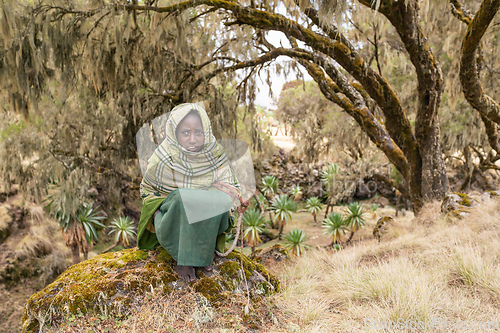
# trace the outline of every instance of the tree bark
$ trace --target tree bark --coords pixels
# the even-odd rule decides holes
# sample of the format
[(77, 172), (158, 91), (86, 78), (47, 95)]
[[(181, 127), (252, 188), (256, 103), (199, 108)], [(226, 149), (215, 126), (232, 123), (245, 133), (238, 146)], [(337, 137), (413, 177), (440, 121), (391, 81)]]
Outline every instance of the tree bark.
[(477, 67), (477, 58), (476, 53), (479, 47), (482, 38), (493, 18), (500, 8), (500, 0), (484, 0), (479, 9), (472, 20), (468, 25), (468, 30), (463, 40), (461, 49), (462, 55), (460, 67), (460, 80), (464, 94), (469, 104), (481, 114), (488, 118), (495, 123), (500, 124), (500, 104), (485, 93), (479, 79), (479, 73)]
[[(429, 44), (420, 26), (419, 1), (414, 0), (408, 1), (394, 1), (388, 0), (381, 3), (380, 11), (391, 23), (396, 29), (409, 55), (411, 61), (415, 68), (417, 74), (419, 103), (415, 127), (415, 137), (418, 148), (418, 153), (416, 152), (409, 158), (411, 166), (410, 186), (415, 210), (419, 210), (424, 202), (442, 198), (448, 189), (448, 181), (440, 141), (438, 113), (443, 86), (442, 72)], [(364, 5), (371, 6), (371, 2), (366, 0), (360, 0)]]
[(80, 253), (78, 245), (74, 245), (72, 248), (72, 263), (74, 264), (78, 264), (80, 261)]

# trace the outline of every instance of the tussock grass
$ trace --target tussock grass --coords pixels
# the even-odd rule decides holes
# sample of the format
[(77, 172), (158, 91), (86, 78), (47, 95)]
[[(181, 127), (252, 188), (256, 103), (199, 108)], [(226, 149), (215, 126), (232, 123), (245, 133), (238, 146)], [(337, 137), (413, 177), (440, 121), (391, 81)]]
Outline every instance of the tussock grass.
[(15, 251), (17, 257), (22, 259), (29, 257), (42, 257), (47, 255), (53, 252), (54, 248), (54, 244), (52, 238), (49, 233), (46, 226), (32, 226), (29, 231), (28, 235), (24, 236), (21, 240), (17, 245)]
[(28, 210), (32, 225), (44, 224), (43, 223), (47, 218), (43, 206), (34, 205), (33, 206), (29, 206), (27, 210)]
[(53, 251), (46, 256), (40, 259), (40, 264), (41, 276), (42, 280), (46, 282), (52, 280), (67, 269), (70, 264), (71, 253), (70, 249), (60, 242), (58, 242), (53, 244)]
[[(441, 216), (439, 203), (427, 204), (417, 218), (396, 218), (382, 242), (367, 239), (341, 251), (313, 250), (296, 259), (293, 264), (283, 268), (282, 281), (285, 290), (275, 297), (275, 301), (294, 319), (301, 331), (335, 331), (350, 332), (369, 331), (371, 320), (397, 323), (398, 319), (403, 322), (440, 320), (450, 322), (459, 320), (471, 323), (475, 321), (500, 321), (500, 203), (497, 199), (484, 202), (463, 219), (449, 219)], [(472, 332), (478, 329), (459, 329), (436, 325), (431, 331), (442, 332)], [(394, 328), (386, 331), (401, 331)]]

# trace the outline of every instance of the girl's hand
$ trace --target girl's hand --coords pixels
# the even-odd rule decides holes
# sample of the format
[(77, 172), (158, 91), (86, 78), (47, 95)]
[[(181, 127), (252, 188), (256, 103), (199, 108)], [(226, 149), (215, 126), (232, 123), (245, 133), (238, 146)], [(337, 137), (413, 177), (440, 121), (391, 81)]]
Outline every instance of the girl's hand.
[(237, 200), (239, 199), (239, 195), (237, 191), (231, 186), (230, 186), (227, 184), (219, 182), (217, 182), (217, 181), (213, 183), (212, 186), (223, 192), (227, 194), (233, 198)]
[(223, 192), (224, 192), (240, 202), (240, 206), (238, 208), (239, 213), (243, 213), (247, 210), (250, 203), (250, 201), (249, 200), (243, 201), (241, 197), (234, 187), (232, 187), (227, 184), (219, 182), (213, 182), (212, 186)]
[(240, 203), (240, 207), (238, 207), (238, 212), (242, 214), (247, 210), (250, 203), (249, 199), (245, 200), (247, 201), (242, 201), (242, 199), (243, 198), (239, 197)]

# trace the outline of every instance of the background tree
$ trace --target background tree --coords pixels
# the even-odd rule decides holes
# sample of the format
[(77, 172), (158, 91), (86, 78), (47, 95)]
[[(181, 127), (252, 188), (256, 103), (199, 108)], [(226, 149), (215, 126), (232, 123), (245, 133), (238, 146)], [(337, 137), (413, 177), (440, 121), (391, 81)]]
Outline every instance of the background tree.
[(336, 212), (331, 212), (323, 221), (323, 225), (324, 231), (328, 236), (332, 237), (332, 242), (330, 245), (338, 244), (341, 238), (345, 233), (347, 229), (346, 226), (346, 220), (341, 214)]
[(275, 114), (277, 119), (281, 122), (288, 125), (290, 129), (290, 134), (294, 137), (296, 144), (295, 153), (299, 156), (303, 156), (306, 162), (315, 163), (322, 157), (331, 157), (335, 150), (344, 152), (356, 160), (369, 152), (369, 139), (349, 115), (341, 112), (341, 108), (323, 96), (316, 82), (296, 80), (285, 83), (279, 96), (277, 108)]
[(269, 221), (271, 228), (275, 228), (273, 221), (272, 214), (272, 210), (270, 209), (271, 203), (275, 195), (277, 194), (278, 190), (278, 184), (279, 186), (278, 180), (276, 177), (268, 175), (263, 177), (260, 186), (262, 193), (265, 197), (266, 198), (268, 203), (267, 208), (269, 209), (268, 214), (269, 212)]
[(296, 206), (295, 202), (286, 195), (281, 195), (279, 196), (275, 196), (271, 202), (271, 206), (274, 212), (274, 219), (276, 220), (279, 227), (279, 231), (278, 238), (281, 239), (283, 229), (287, 221), (292, 219), (292, 212), (296, 212)]
[(301, 229), (291, 229), (285, 236), (285, 247), (290, 251), (292, 255), (296, 255), (299, 256), (303, 254), (310, 246), (306, 243), (309, 238)]
[(72, 211), (67, 209), (68, 205), (65, 201), (72, 196), (66, 195), (60, 190), (48, 197), (48, 202), (45, 208), (58, 222), (62, 233), (65, 244), (72, 250), (72, 261), (74, 265), (80, 262), (80, 254), (83, 254), (83, 259), (87, 261), (89, 249), (92, 249), (93, 243), (98, 237), (96, 227), (106, 228), (101, 222), (105, 217), (98, 212), (98, 207), (94, 208), (89, 204), (80, 204)]
[[(435, 52), (438, 37), (443, 42), (454, 43), (437, 35), (441, 31), (432, 27), (443, 21), (422, 19), (431, 15), (430, 8), (446, 18), (451, 16), (448, 1), (378, 0), (375, 13), (370, 0), (346, 1), (230, 1), (196, 0), (172, 4), (166, 1), (150, 3), (108, 2), (38, 4), (34, 7), (24, 7), (4, 2), (1, 23), (3, 68), (16, 69), (2, 72), (2, 84), (16, 109), (28, 119), (40, 109), (36, 107), (52, 76), (65, 84), (77, 81), (107, 102), (112, 101), (117, 114), (124, 116), (122, 137), (110, 137), (109, 142), (124, 143), (119, 147), (133, 153), (133, 135), (139, 126), (178, 103), (210, 95), (214, 101), (211, 108), (216, 114), (234, 115), (218, 97), (214, 86), (220, 86), (241, 69), (241, 90), (250, 116), (255, 113), (252, 76), (281, 55), (295, 61), (287, 63), (286, 71), (299, 64), (308, 71), (326, 98), (338, 105), (357, 122), (361, 129), (399, 171), (416, 210), (426, 201), (441, 197), (449, 186), (441, 146), (439, 112), (444, 90), (443, 70)], [(394, 64), (383, 61), (392, 57), (413, 73), (414, 81), (402, 90), (390, 78), (393, 74), (388, 68)], [(272, 45), (266, 38), (269, 30), (284, 32), (290, 45)], [(412, 107), (407, 106), (404, 97), (410, 89), (416, 97)], [(478, 30), (487, 30), (488, 20), (476, 19)], [(5, 168), (4, 174), (30, 171), (26, 168)], [(481, 3), (494, 5), (497, 1), (485, 0), (481, 2), (470, 0), (474, 8)], [(336, 3), (338, 15), (332, 15)], [(231, 117), (223, 117), (229, 124)], [(462, 48), (464, 55), (468, 49)]]
[(363, 206), (358, 202), (353, 202), (346, 207), (345, 212), (345, 225), (349, 228), (351, 232), (349, 237), (346, 242), (349, 243), (352, 239), (355, 232), (359, 230), (361, 226), (365, 225), (365, 219)]
[(119, 244), (120, 244), (124, 247), (130, 246), (130, 240), (134, 238), (136, 235), (134, 228), (134, 221), (130, 217), (126, 216), (127, 217), (118, 217), (112, 221), (109, 227), (111, 229), (109, 232), (110, 235), (113, 234), (115, 235), (114, 239), (114, 243), (104, 250), (102, 252), (104, 253), (109, 251)]

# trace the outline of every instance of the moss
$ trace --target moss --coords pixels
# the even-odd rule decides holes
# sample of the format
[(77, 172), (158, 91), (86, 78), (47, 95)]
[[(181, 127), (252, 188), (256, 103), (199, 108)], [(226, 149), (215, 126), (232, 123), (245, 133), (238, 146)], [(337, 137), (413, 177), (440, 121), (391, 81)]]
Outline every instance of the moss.
[(446, 215), (447, 218), (453, 218), (450, 220), (458, 219), (456, 218), (460, 219), (468, 215), (470, 211), (466, 208), (461, 208), (459, 209), (458, 209), (448, 212)]
[(174, 260), (171, 256), (166, 250), (161, 247), (160, 246), (157, 250), (160, 252), (157, 256), (156, 259), (160, 261), (167, 262), (174, 262)]
[[(245, 274), (247, 278), (252, 275), (252, 272), (256, 270), (256, 264), (250, 259), (247, 256), (243, 255), (243, 265), (245, 273)], [(240, 261), (240, 253), (241, 252), (233, 251), (225, 258), (232, 259), (237, 259), (239, 263)]]
[(145, 260), (148, 258), (148, 254), (145, 250), (130, 249), (120, 251), (102, 255), (101, 259), (112, 260), (108, 267), (116, 268), (120, 268), (132, 262), (143, 260)]
[[(152, 287), (162, 287), (164, 293), (169, 293), (173, 287), (172, 283), (179, 278), (172, 268), (173, 261), (166, 251), (158, 250), (147, 252), (135, 248), (104, 254), (70, 267), (53, 282), (41, 291), (33, 295), (26, 304), (23, 315), (23, 332), (37, 332), (39, 325), (39, 318), (44, 318), (45, 325), (51, 325), (79, 312), (85, 315), (94, 315), (101, 314), (105, 310), (108, 316), (127, 315), (132, 311), (132, 305), (142, 301), (142, 295)], [(241, 293), (243, 281), (239, 272), (240, 268), (240, 258), (239, 253), (233, 253), (227, 258), (216, 258), (214, 265), (220, 272), (212, 277), (201, 276), (191, 287), (210, 301), (219, 304), (224, 304), (234, 293)], [(273, 291), (272, 285), (277, 291), (279, 287), (279, 281), (268, 273), (262, 265), (254, 263), (243, 255), (244, 269), (246, 276), (250, 277), (249, 282), (253, 299), (261, 295), (267, 295)], [(256, 272), (263, 276), (269, 283), (256, 276)]]
[(142, 293), (152, 286), (163, 286), (164, 292), (169, 292), (168, 283), (176, 280), (173, 270), (165, 262), (159, 261), (153, 256), (149, 256), (148, 252), (135, 248), (112, 253), (104, 254), (70, 267), (55, 281), (44, 289), (30, 298), (25, 308), (23, 316), (23, 330), (29, 332), (38, 326), (38, 319), (41, 315), (49, 316), (49, 324), (53, 317), (63, 317), (80, 311), (84, 314), (98, 312), (105, 307), (110, 314), (115, 310), (123, 311), (134, 299), (138, 293)]
[(273, 292), (279, 292), (281, 287), (279, 280), (274, 276), (270, 274), (264, 266), (259, 264), (256, 264), (257, 271), (273, 286), (274, 290), (271, 288), (269, 286), (266, 282), (265, 285), (265, 294), (269, 294)]
[(195, 282), (192, 286), (195, 291), (199, 292), (209, 300), (209, 301), (215, 296), (222, 292), (222, 289), (217, 282), (213, 279), (205, 277), (200, 279)]
[(234, 278), (238, 277), (238, 272), (240, 269), (240, 264), (234, 261), (227, 261), (217, 266), (217, 268), (220, 272), (222, 274), (228, 277)]
[(461, 200), (458, 201), (459, 204), (463, 206), (470, 207), (472, 204), (470, 197), (467, 194), (455, 192), (452, 194), (455, 194), (459, 196)]

